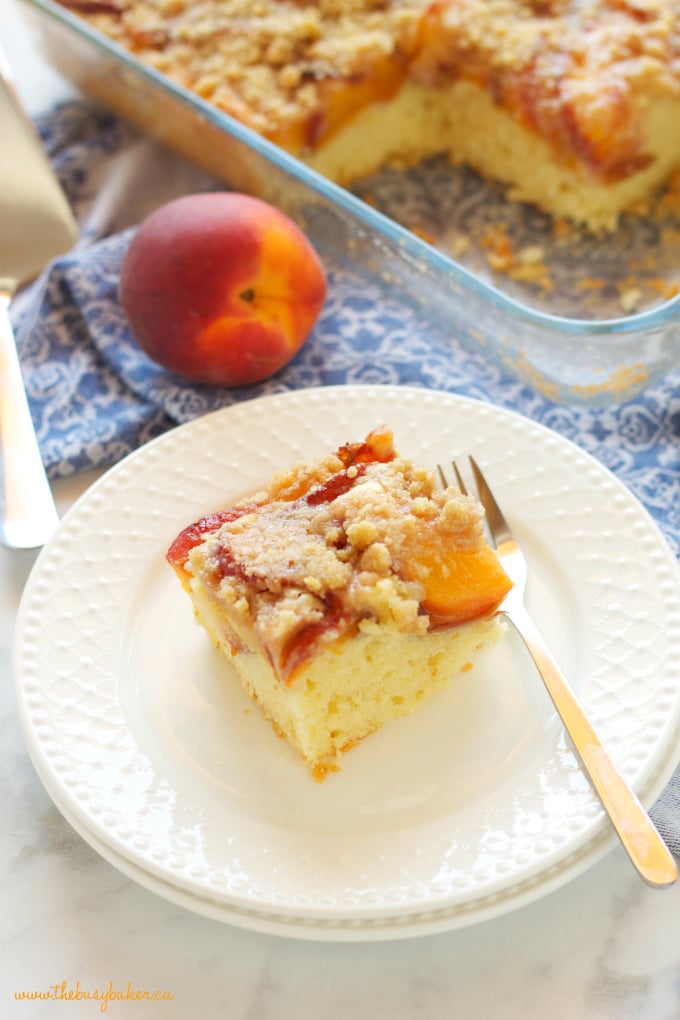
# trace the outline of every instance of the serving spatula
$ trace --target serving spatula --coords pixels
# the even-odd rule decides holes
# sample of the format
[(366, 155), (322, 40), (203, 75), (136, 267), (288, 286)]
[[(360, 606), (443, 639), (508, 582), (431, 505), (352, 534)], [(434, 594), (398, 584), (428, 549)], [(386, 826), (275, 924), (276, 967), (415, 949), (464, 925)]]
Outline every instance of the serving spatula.
[(19, 288), (39, 275), (50, 260), (71, 249), (77, 237), (77, 228), (70, 207), (50, 166), (39, 139), (16, 94), (5, 58), (0, 51), (0, 467), (2, 471), (2, 500), (0, 504), (0, 542), (13, 548), (33, 548), (44, 544), (58, 525), (58, 514), (42, 462), (28, 404), (9, 314), (10, 303)]

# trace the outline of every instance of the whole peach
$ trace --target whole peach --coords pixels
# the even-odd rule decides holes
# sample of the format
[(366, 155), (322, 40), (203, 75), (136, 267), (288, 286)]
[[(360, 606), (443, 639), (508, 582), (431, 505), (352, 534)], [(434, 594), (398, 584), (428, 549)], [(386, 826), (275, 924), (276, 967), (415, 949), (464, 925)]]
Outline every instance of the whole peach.
[(222, 386), (242, 386), (258, 382), (278, 372), (302, 346), (320, 313), (327, 295), (327, 279), (321, 260), (305, 234), (288, 216), (262, 200), (236, 192), (210, 192), (185, 196), (165, 204), (144, 220), (128, 247), (121, 270), (120, 298), (136, 343), (157, 363), (196, 382)]

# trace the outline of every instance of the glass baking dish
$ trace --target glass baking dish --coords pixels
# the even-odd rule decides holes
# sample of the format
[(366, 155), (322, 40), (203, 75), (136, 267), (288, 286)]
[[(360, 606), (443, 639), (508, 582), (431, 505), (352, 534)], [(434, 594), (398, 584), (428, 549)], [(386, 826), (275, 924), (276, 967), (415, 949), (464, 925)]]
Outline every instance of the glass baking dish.
[(499, 365), (554, 402), (598, 406), (626, 401), (680, 363), (680, 220), (674, 220), (672, 206), (665, 217), (633, 218), (609, 238), (589, 238), (558, 230), (543, 214), (507, 200), (502, 190), (477, 178), (472, 172), (433, 159), (412, 171), (388, 169), (350, 190), (339, 187), (216, 108), (139, 61), (51, 0), (20, 0), (47, 61), (85, 93), (214, 175), (229, 187), (253, 194), (282, 208), (302, 226), (323, 257), (326, 252), (379, 283), (387, 298), (410, 302), (424, 318)]

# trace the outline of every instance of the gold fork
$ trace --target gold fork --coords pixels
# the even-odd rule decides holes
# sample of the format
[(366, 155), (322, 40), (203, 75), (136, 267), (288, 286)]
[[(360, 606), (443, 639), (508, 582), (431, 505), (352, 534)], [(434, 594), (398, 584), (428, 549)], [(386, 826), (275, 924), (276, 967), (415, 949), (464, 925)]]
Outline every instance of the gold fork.
[[(470, 456), (469, 461), (477, 497), (484, 508), (491, 539), (500, 561), (514, 586), (498, 608), (513, 624), (530, 653), (581, 762), (630, 859), (639, 873), (653, 887), (664, 887), (673, 884), (677, 877), (676, 863), (645, 810), (618, 770), (594, 729), (584, 709), (565, 676), (555, 661), (528, 612), (524, 600), (528, 571), (526, 561), (520, 545), (514, 537), (477, 462)], [(463, 493), (468, 492), (456, 463), (451, 462), (458, 486)], [(443, 485), (448, 485), (444, 469), (439, 465), (438, 471)]]

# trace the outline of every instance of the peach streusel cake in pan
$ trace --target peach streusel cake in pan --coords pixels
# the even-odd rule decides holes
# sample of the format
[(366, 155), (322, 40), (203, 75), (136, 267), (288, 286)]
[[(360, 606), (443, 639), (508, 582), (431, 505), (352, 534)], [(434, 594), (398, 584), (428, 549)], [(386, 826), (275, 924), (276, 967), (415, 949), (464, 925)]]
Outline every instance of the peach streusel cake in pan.
[(246, 690), (319, 778), (337, 766), (338, 756), (391, 719), (411, 713), (421, 701), (447, 685), (453, 675), (470, 667), (476, 650), (500, 636), (502, 625), (493, 613), (511, 585), (484, 536), (482, 506), (455, 488), (438, 489), (433, 473), (396, 454), (391, 429), (380, 426), (359, 443), (348, 443), (332, 454), (276, 474), (266, 489), (226, 509), (201, 519), (183, 530), (168, 550), (168, 559), (192, 599), (196, 617), (217, 647), (230, 659)]
[(512, 195), (597, 231), (614, 228), (620, 213), (651, 197), (680, 164), (680, 0), (59, 0), (136, 57), (220, 108), (341, 184), (350, 184), (387, 164), (409, 165), (441, 153), (509, 186)]

